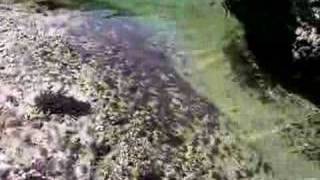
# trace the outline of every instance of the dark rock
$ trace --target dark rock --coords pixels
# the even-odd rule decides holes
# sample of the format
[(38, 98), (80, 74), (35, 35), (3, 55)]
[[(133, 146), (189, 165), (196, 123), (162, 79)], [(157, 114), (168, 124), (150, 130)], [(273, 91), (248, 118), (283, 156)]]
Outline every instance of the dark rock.
[(44, 92), (35, 98), (36, 107), (40, 109), (42, 111), (46, 113), (55, 114), (64, 114), (74, 116), (81, 116), (86, 115), (90, 113), (91, 108), (90, 104), (83, 102), (79, 101), (72, 97), (68, 97), (61, 94), (60, 93)]
[(318, 70), (320, 66), (319, 29), (320, 25), (319, 16), (319, 1), (287, 0), (280, 1), (274, 0), (264, 0), (260, 1), (250, 0), (225, 0), (225, 7), (243, 24), (245, 32), (245, 38), (247, 42), (249, 50), (253, 53), (256, 62), (259, 66), (261, 70), (270, 75), (276, 82), (281, 84), (290, 91), (300, 94), (316, 104), (320, 104), (320, 74)]

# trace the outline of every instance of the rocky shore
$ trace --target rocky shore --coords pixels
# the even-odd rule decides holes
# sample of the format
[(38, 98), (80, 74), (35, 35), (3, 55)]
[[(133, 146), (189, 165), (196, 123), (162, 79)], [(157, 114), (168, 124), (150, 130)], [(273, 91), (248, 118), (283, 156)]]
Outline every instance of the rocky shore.
[(146, 180), (167, 179), (253, 179), (263, 174), (271, 174), (272, 170), (256, 154), (242, 151), (241, 147), (236, 144), (236, 139), (219, 125), (221, 116), (217, 108), (194, 91), (175, 71), (170, 65), (169, 58), (161, 49), (153, 48), (148, 40), (152, 35), (152, 31), (133, 18), (125, 17), (113, 17), (111, 11), (94, 11), (88, 12), (61, 10), (38, 13), (18, 5), (0, 5), (0, 134), (0, 179), (16, 180), (33, 179), (85, 179), (142, 179)]

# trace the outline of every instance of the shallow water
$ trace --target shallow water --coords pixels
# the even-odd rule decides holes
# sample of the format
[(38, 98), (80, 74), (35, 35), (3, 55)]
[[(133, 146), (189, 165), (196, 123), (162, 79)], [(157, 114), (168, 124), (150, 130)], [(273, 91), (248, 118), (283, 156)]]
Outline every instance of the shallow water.
[(157, 29), (158, 37), (167, 37), (173, 34), (175, 42), (167, 42), (177, 47), (181, 53), (187, 57), (183, 62), (179, 60), (173, 62), (173, 63), (182, 76), (192, 84), (195, 89), (207, 97), (226, 115), (227, 119), (224, 123), (232, 129), (245, 145), (258, 151), (266, 161), (270, 163), (275, 173), (275, 179), (320, 179), (320, 169), (316, 163), (311, 162), (296, 154), (292, 153), (290, 148), (286, 146), (284, 141), (278, 132), (289, 123), (304, 119), (308, 114), (316, 109), (313, 105), (298, 97), (286, 93), (282, 95), (273, 94), (278, 92), (270, 88), (269, 92), (274, 98), (274, 100), (266, 102), (261, 99), (258, 90), (244, 87), (242, 86), (237, 78), (243, 75), (234, 72), (230, 63), (229, 54), (225, 54), (224, 48), (234, 39), (241, 44), (241, 36), (243, 33), (240, 26), (235, 19), (229, 16), (218, 2), (211, 6), (209, 0), (197, 0), (199, 1), (185, 0), (174, 1), (166, 0), (160, 1), (134, 0), (128, 1), (102, 0), (97, 2), (101, 3), (108, 2), (119, 9), (131, 11), (139, 17), (141, 21)]
[[(275, 174), (275, 179), (297, 179), (320, 178), (320, 171), (316, 164), (306, 160), (299, 156), (289, 152), (291, 151), (285, 144), (279, 133), (280, 129), (284, 127), (287, 123), (303, 119), (315, 107), (301, 99), (294, 103), (290, 101), (291, 97), (280, 97), (271, 102), (263, 102), (259, 97), (259, 93), (253, 89), (241, 87), (237, 77), (242, 75), (234, 72), (231, 66), (229, 56), (223, 52), (223, 46), (228, 44), (231, 39), (242, 34), (241, 29), (232, 17), (227, 17), (221, 6), (213, 7), (205, 6), (205, 0), (200, 3), (196, 3), (200, 16), (196, 12), (188, 14), (191, 16), (181, 20), (183, 27), (182, 33), (186, 35), (182, 44), (187, 48), (192, 59), (189, 66), (193, 75), (187, 78), (197, 90), (208, 97), (226, 114), (229, 119), (226, 123), (229, 124), (233, 121), (232, 129), (235, 129), (237, 135), (251, 147), (257, 150), (267, 162), (270, 162)], [(272, 88), (269, 93), (273, 93)], [(186, 12), (190, 11), (186, 8)]]

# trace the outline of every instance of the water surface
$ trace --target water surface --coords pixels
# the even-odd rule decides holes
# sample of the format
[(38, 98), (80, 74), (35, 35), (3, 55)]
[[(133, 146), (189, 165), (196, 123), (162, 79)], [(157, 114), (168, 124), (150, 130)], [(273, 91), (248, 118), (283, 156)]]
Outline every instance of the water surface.
[(225, 49), (232, 42), (239, 45), (243, 45), (241, 25), (222, 8), (220, 0), (213, 2), (209, 0), (165, 0), (159, 1), (153, 0), (132, 0), (128, 1), (110, 0), (99, 0), (99, 4), (105, 3), (112, 7), (122, 11), (129, 11), (144, 22), (157, 30), (158, 36), (157, 42), (159, 42), (159, 38), (164, 37), (168, 38), (162, 40), (174, 49), (179, 51), (185, 57), (179, 58), (179, 54), (168, 52), (172, 57), (172, 63), (185, 79), (190, 82), (196, 90), (211, 100), (227, 117), (225, 122), (241, 140), (239, 143), (245, 142), (243, 145), (258, 151), (265, 160), (270, 163), (275, 173), (275, 179), (295, 179), (320, 178), (320, 171), (318, 165), (298, 155), (291, 152), (292, 151), (281, 137), (279, 133), (288, 123), (297, 121), (305, 118), (308, 114), (316, 109), (313, 105), (298, 97), (285, 92), (281, 96), (271, 88), (267, 91), (273, 99), (272, 101), (263, 101), (260, 97), (259, 90), (253, 89), (242, 85), (239, 81), (242, 75), (234, 71), (230, 63), (232, 57), (237, 57), (237, 54), (227, 54)]

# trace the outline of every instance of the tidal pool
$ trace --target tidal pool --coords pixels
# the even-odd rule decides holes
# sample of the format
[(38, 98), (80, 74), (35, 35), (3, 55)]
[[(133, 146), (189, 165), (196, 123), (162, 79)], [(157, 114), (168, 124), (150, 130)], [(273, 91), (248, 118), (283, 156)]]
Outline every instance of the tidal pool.
[[(122, 8), (130, 10), (146, 17), (153, 17), (154, 20), (172, 25), (178, 41), (175, 43), (188, 58), (183, 62), (175, 62), (176, 67), (183, 77), (191, 83), (195, 89), (210, 99), (227, 117), (225, 123), (241, 140), (239, 143), (245, 142), (246, 146), (259, 152), (265, 160), (271, 164), (275, 174), (275, 179), (320, 179), (320, 169), (317, 162), (312, 162), (299, 155), (292, 152), (280, 134), (281, 129), (290, 123), (305, 119), (307, 115), (318, 109), (315, 106), (299, 97), (285, 91), (280, 95), (276, 88), (271, 88), (267, 91), (271, 97), (274, 97), (272, 101), (264, 101), (260, 98), (260, 94), (259, 90), (250, 88), (242, 85), (240, 81), (242, 74), (234, 71), (232, 67), (230, 58), (238, 55), (225, 54), (224, 48), (230, 44), (232, 40), (240, 46), (243, 42), (241, 25), (222, 8), (220, 0), (213, 3), (209, 0), (202, 0), (196, 1), (190, 0), (168, 1), (142, 1), (136, 0), (128, 2), (118, 2), (112, 0), (107, 2), (110, 2), (117, 5)], [(170, 34), (170, 30), (166, 33)]]
[[(320, 178), (320, 174), (319, 167), (314, 163), (306, 160), (298, 155), (292, 153), (290, 148), (286, 146), (285, 142), (280, 136), (279, 131), (289, 123), (303, 119), (305, 119), (307, 114), (314, 110), (314, 106), (294, 95), (286, 94), (283, 96), (275, 94), (275, 100), (270, 102), (263, 102), (257, 90), (242, 87), (239, 81), (241, 74), (234, 72), (230, 62), (230, 54), (225, 54), (223, 48), (234, 38), (241, 43), (241, 28), (232, 17), (227, 16), (221, 6), (214, 7), (206, 6), (210, 1), (204, 1), (193, 3), (190, 1), (189, 7), (195, 6), (199, 8), (198, 12), (188, 13), (189, 17), (177, 21), (182, 23), (182, 28), (181, 32), (186, 35), (182, 44), (187, 49), (192, 59), (189, 66), (192, 75), (186, 78), (195, 86), (193, 87), (212, 100), (229, 119), (225, 122), (228, 124), (232, 123), (231, 128), (248, 146), (258, 151), (268, 163), (270, 162), (275, 173), (275, 179), (297, 179)], [(190, 12), (187, 5), (184, 12)], [(270, 93), (278, 93), (271, 88)]]
[(238, 142), (248, 149), (252, 149), (258, 152), (264, 160), (271, 164), (274, 174), (274, 179), (299, 180), (304, 179), (320, 179), (320, 170), (318, 162), (309, 161), (302, 156), (293, 152), (282, 137), (280, 131), (290, 123), (304, 119), (311, 113), (318, 110), (314, 105), (295, 95), (288, 93), (279, 86), (273, 87), (266, 85), (264, 91), (272, 100), (266, 101), (261, 98), (261, 89), (251, 88), (241, 81), (243, 74), (235, 71), (233, 62), (240, 54), (232, 50), (226, 51), (226, 48), (232, 48), (232, 42), (236, 47), (245, 44), (242, 38), (243, 32), (241, 26), (236, 20), (225, 11), (221, 4), (222, 0), (216, 0), (213, 4), (212, 0), (164, 0), (160, 1), (152, 0), (132, 0), (128, 1), (110, 0), (95, 0), (91, 7), (110, 7), (120, 12), (131, 12), (138, 19), (153, 28), (157, 34), (155, 41), (163, 40), (175, 51), (166, 53), (172, 57), (172, 64), (183, 77), (192, 84), (193, 88), (208, 98), (226, 115), (222, 123), (239, 138)]

